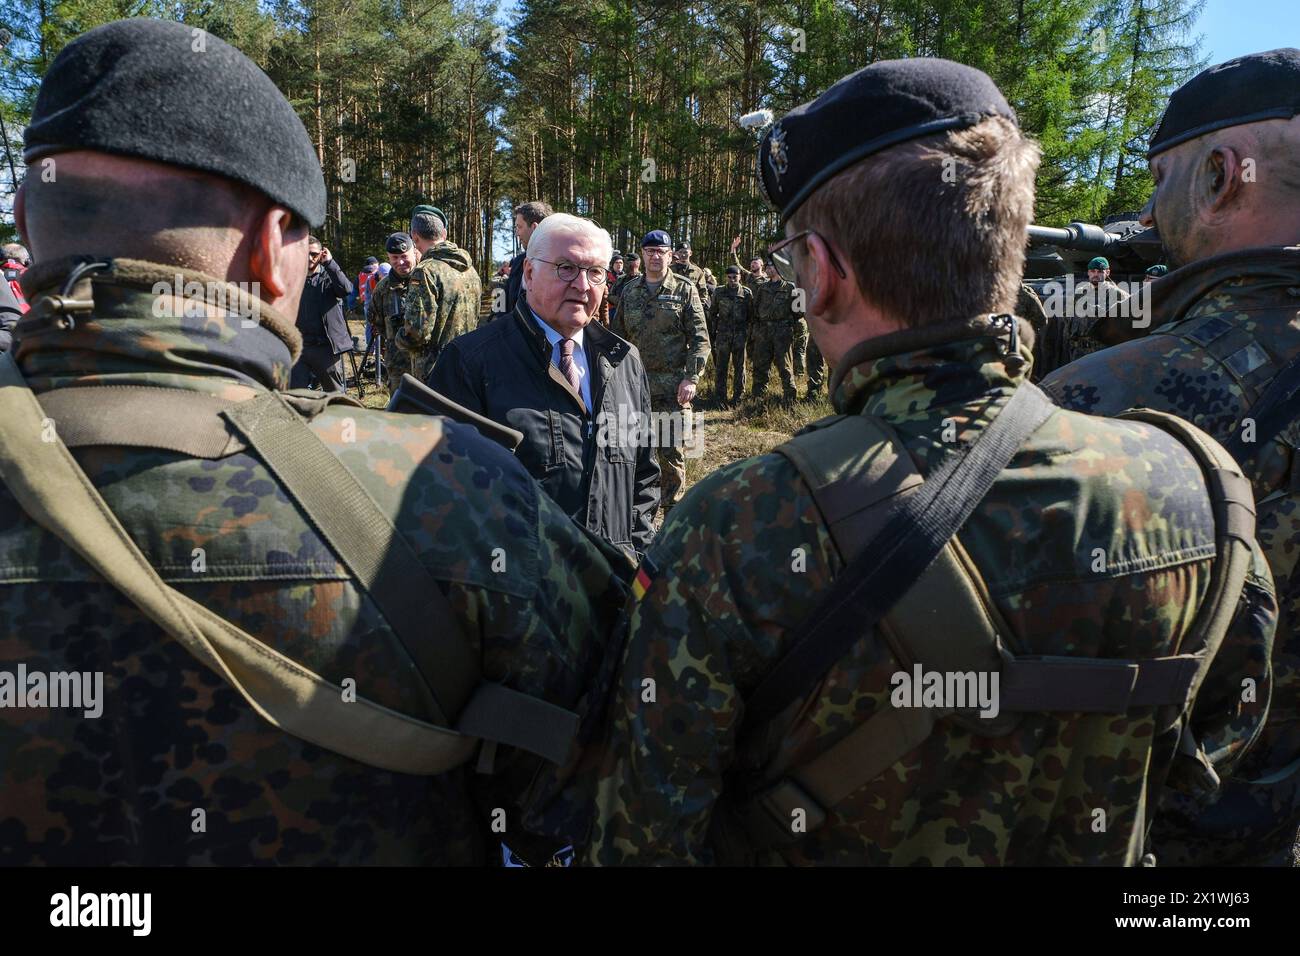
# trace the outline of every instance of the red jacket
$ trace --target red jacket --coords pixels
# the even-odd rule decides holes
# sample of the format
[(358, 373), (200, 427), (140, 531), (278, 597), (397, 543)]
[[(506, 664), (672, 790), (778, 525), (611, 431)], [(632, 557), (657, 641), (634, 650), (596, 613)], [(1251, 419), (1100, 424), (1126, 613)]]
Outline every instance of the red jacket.
[(26, 271), (26, 267), (14, 260), (8, 259), (3, 262), (4, 277), (8, 282), (24, 314), (28, 311), (29, 307), (19, 282), (19, 277)]

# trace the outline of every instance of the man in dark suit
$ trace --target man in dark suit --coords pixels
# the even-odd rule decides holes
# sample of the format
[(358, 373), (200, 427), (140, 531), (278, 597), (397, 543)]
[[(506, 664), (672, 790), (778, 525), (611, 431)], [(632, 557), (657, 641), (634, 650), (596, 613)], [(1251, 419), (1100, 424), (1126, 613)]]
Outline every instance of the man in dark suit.
[(514, 311), (521, 292), (525, 255), (532, 235), (538, 225), (547, 217), (553, 214), (552, 206), (542, 201), (531, 201), (514, 208), (514, 225), (523, 250), (511, 260), (506, 289), (505, 314), (508, 315)]
[(516, 457), (573, 520), (633, 556), (642, 553), (653, 537), (653, 520), (659, 498), (659, 469), (649, 433), (650, 398), (647, 378), (637, 348), (594, 321), (608, 283), (609, 235), (589, 220), (557, 213), (544, 221), (533, 236), (524, 268), (529, 295), (519, 299), (514, 312), (451, 341), (440, 354), (427, 383), (463, 406), (525, 433)]
[(344, 392), (345, 386), (341, 356), (354, 347), (340, 303), (353, 291), (352, 283), (318, 238), (312, 236), (309, 241), (308, 275), (299, 306), (296, 323), (303, 340), (302, 354), (291, 370), (290, 388), (304, 388), (310, 385), (314, 377), (325, 391)]

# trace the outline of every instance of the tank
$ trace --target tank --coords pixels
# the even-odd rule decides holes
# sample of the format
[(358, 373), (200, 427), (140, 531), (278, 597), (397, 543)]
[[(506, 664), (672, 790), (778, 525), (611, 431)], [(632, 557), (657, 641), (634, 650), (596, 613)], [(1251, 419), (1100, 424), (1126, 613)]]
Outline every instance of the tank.
[(1136, 213), (1124, 213), (1109, 217), (1101, 225), (1073, 222), (1062, 228), (1033, 225), (1028, 226), (1029, 247), (1026, 258), (1024, 278), (1038, 293), (1045, 282), (1072, 274), (1079, 278), (1085, 277), (1088, 261), (1095, 256), (1104, 256), (1111, 263), (1111, 281), (1141, 281), (1147, 268), (1162, 261), (1163, 250), (1157, 229), (1142, 226)]

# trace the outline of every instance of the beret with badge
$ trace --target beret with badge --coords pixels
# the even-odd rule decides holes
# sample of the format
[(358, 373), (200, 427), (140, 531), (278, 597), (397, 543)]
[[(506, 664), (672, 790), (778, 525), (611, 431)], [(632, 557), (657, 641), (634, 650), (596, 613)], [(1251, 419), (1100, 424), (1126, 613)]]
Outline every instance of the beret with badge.
[(814, 190), (843, 170), (865, 158), (897, 144), (929, 135), (969, 127), (995, 115), (1017, 124), (1015, 113), (988, 75), (972, 67), (939, 58), (914, 58), (877, 62), (844, 77), (817, 98), (790, 111), (768, 131), (759, 144), (757, 172), (761, 188), (768, 201), (781, 212), (782, 221), (788, 220)]

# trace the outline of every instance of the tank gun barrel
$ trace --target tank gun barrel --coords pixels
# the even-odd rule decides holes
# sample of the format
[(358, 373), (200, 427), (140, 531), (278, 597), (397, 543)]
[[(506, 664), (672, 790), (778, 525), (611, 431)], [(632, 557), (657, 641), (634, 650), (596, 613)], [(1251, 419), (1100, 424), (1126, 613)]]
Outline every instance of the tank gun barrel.
[(1031, 241), (1054, 245), (1061, 248), (1092, 252), (1104, 252), (1122, 244), (1124, 240), (1120, 236), (1107, 232), (1100, 226), (1076, 221), (1063, 228), (1048, 227), (1035, 225), (1028, 226), (1028, 236)]

